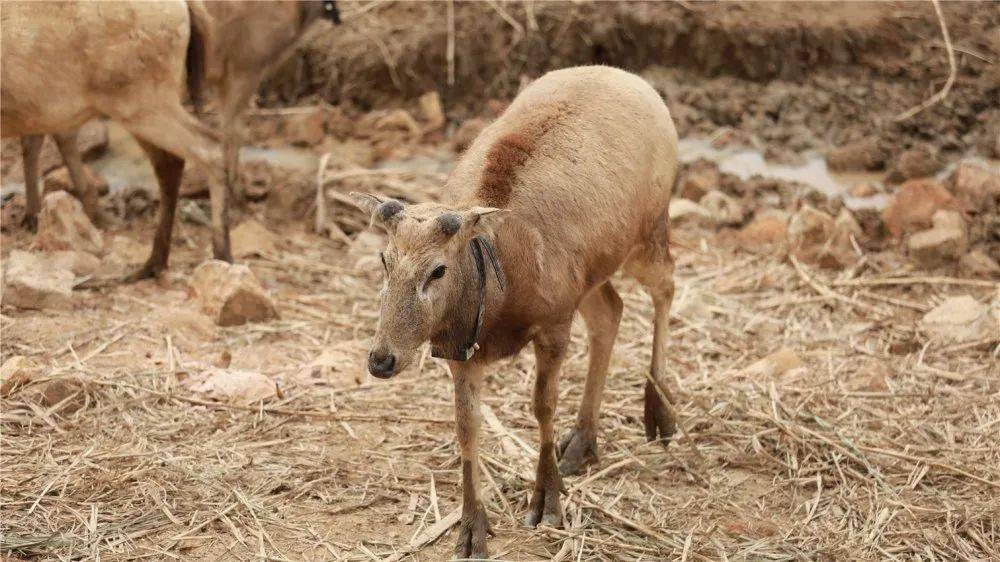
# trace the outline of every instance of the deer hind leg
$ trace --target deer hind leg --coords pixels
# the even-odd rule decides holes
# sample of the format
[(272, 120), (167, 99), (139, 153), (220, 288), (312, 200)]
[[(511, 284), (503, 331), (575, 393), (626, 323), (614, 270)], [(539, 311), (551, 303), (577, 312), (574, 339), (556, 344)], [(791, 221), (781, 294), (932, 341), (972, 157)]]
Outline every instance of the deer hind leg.
[(44, 135), (26, 135), (21, 138), (22, 154), (22, 161), (25, 184), (26, 207), (22, 225), (27, 229), (33, 232), (37, 229), (38, 215), (41, 209), (41, 204), (39, 188), (39, 170), (38, 165), (40, 153), (44, 142)]
[(669, 251), (667, 223), (664, 215), (650, 243), (632, 256), (626, 264), (626, 271), (643, 285), (652, 298), (654, 311), (654, 324), (652, 358), (649, 378), (645, 384), (644, 407), (644, 422), (647, 441), (659, 441), (666, 446), (676, 429), (676, 418), (671, 404), (673, 399), (666, 382), (666, 350), (670, 308), (674, 294), (674, 283), (673, 279), (674, 263)]
[[(179, 158), (203, 166), (209, 179), (212, 208), (213, 254), (214, 258), (233, 263), (229, 240), (229, 203), (222, 173), (222, 155), (217, 134), (188, 114), (177, 99), (148, 106), (125, 119), (119, 119), (127, 130), (139, 139)], [(161, 199), (161, 206), (166, 203)]]
[(485, 509), (482, 503), (479, 478), (478, 445), (479, 431), (481, 423), (480, 402), (480, 392), (484, 373), (480, 366), (463, 363), (453, 362), (449, 364), (454, 380), (456, 431), (462, 458), (462, 475), (463, 503), (458, 540), (455, 553), (457, 558), (487, 558), (487, 536), (492, 534)]
[(558, 378), (569, 341), (570, 324), (568, 322), (542, 332), (534, 341), (536, 361), (536, 378), (533, 399), (533, 410), (539, 425), (540, 439), (539, 456), (536, 473), (536, 479), (525, 522), (528, 527), (535, 527), (540, 523), (558, 528), (562, 523), (562, 515), (560, 495), (562, 487), (561, 476), (557, 465), (554, 438), (554, 418), (558, 397)]
[(560, 463), (559, 467), (562, 475), (578, 474), (587, 466), (598, 461), (596, 438), (600, 407), (612, 350), (619, 327), (623, 306), (623, 302), (609, 280), (592, 291), (581, 301), (579, 310), (586, 324), (589, 338), (589, 364), (583, 397), (580, 406), (575, 427), (561, 439), (559, 446)]
[(72, 131), (52, 135), (67, 167), (72, 184), (77, 196), (80, 200), (88, 217), (94, 221), (98, 220), (98, 198), (97, 187), (90, 182), (84, 170), (82, 159), (77, 142), (77, 131)]
[(245, 188), (242, 184), (239, 172), (239, 152), (246, 137), (246, 126), (244, 118), (250, 100), (257, 91), (260, 81), (253, 75), (231, 71), (226, 86), (221, 94), (222, 102), (222, 117), (225, 181), (230, 193), (238, 205), (243, 203), (246, 197)]
[(167, 267), (170, 249), (174, 219), (184, 165), (184, 160), (148, 142), (140, 140), (140, 145), (144, 150), (152, 163), (160, 189), (160, 196), (159, 220), (150, 257), (142, 267), (125, 278), (125, 282), (133, 282), (143, 279), (155, 277)]

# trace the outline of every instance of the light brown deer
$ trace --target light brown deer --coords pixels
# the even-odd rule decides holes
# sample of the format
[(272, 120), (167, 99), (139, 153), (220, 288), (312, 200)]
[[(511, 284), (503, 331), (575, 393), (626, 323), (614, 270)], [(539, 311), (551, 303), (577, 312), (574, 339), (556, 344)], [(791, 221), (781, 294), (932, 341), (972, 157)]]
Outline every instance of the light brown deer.
[(207, 14), (195, 4), (174, 0), (155, 2), (4, 2), (2, 12), (2, 79), (0, 83), (0, 126), (4, 137), (49, 134), (75, 130), (89, 119), (106, 114), (135, 136), (151, 161), (161, 189), (160, 217), (150, 256), (145, 265), (126, 279), (133, 280), (154, 276), (167, 266), (180, 178), (187, 159), (205, 167), (209, 175), (212, 201), (213, 249), (215, 257), (231, 261), (228, 231), (228, 204), (222, 174), (222, 155), (217, 136), (188, 113), (182, 105), (186, 90), (196, 90), (204, 61), (204, 44), (210, 28)]
[[(457, 556), (485, 557), (489, 526), (480, 495), (477, 448), (480, 420), (479, 398), (485, 366), (533, 344), (537, 363), (533, 407), (540, 428), (540, 454), (526, 525), (561, 525), (561, 474), (573, 474), (598, 460), (596, 442), (600, 403), (623, 304), (609, 280), (620, 268), (637, 279), (651, 295), (654, 307), (652, 367), (645, 389), (644, 423), (647, 439), (668, 442), (676, 425), (664, 376), (668, 313), (674, 292), (673, 265), (668, 246), (668, 203), (677, 168), (677, 135), (668, 110), (654, 90), (639, 77), (617, 69), (595, 66), (551, 71), (527, 87), (497, 121), (483, 131), (466, 152), (444, 186), (443, 203), (405, 204), (371, 195), (355, 195), (356, 203), (387, 228), (390, 240), (382, 255), (387, 277), (381, 295), (380, 319), (367, 366), (375, 377), (388, 378), (410, 365), (423, 342), (430, 342), (433, 355), (447, 359), (454, 378), (457, 433), (462, 457), (463, 507)], [(590, 342), (588, 375), (575, 427), (556, 445), (553, 437), (559, 372), (567, 353), (572, 319), (578, 310), (586, 323)]]

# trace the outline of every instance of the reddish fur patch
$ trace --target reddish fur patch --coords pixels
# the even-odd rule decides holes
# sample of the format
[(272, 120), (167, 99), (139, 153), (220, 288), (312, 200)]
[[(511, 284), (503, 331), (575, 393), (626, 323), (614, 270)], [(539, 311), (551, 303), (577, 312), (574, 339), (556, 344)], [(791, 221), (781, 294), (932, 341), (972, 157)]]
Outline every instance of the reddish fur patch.
[(527, 162), (535, 148), (535, 139), (523, 133), (511, 133), (500, 138), (487, 152), (485, 165), (482, 174), (482, 179), (478, 194), (484, 204), (501, 208), (506, 206), (510, 201), (512, 186), (517, 170)]

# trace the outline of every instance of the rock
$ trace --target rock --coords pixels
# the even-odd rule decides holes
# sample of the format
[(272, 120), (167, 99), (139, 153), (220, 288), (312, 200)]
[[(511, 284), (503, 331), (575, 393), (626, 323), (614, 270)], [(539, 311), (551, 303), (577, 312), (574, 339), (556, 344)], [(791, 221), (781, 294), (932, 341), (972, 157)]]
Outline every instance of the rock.
[(942, 209), (951, 210), (960, 210), (961, 205), (941, 183), (931, 180), (912, 180), (901, 185), (882, 213), (882, 220), (890, 235), (894, 238), (899, 238), (906, 234), (926, 229), (931, 226), (931, 220), (935, 212)]
[(959, 270), (962, 276), (976, 278), (992, 280), (1000, 278), (1000, 265), (987, 254), (979, 250), (973, 250), (962, 257), (959, 262)]
[(451, 149), (457, 153), (465, 150), (488, 125), (488, 121), (481, 118), (474, 118), (464, 121), (451, 137)]
[(376, 120), (375, 127), (380, 130), (386, 131), (397, 130), (406, 132), (415, 135), (420, 133), (421, 127), (408, 111), (398, 109), (389, 112)]
[(684, 198), (675, 198), (670, 201), (669, 208), (669, 218), (672, 223), (677, 223), (694, 222), (704, 224), (710, 224), (714, 221), (710, 212), (697, 203)]
[(81, 203), (65, 191), (48, 194), (42, 201), (42, 207), (39, 217), (38, 234), (35, 242), (39, 248), (50, 251), (67, 250), (81, 251), (99, 255), (103, 252), (103, 237), (84, 212)]
[(1000, 199), (1000, 175), (994, 174), (978, 166), (967, 163), (962, 163), (956, 169), (949, 181), (949, 186), (954, 195), (971, 210), (980, 211), (987, 209), (992, 203), (993, 209), (997, 209), (997, 203)]
[(893, 370), (890, 364), (875, 358), (871, 358), (862, 364), (857, 372), (847, 380), (845, 385), (848, 390), (856, 392), (886, 392), (890, 390), (888, 383), (893, 374)]
[(248, 219), (240, 224), (230, 232), (233, 255), (237, 258), (242, 258), (250, 256), (274, 256), (278, 254), (277, 237), (256, 219)]
[(27, 358), (23, 356), (12, 356), (7, 359), (0, 368), (0, 397), (6, 397), (13, 393), (16, 389), (30, 382), (35, 373), (34, 369)]
[(842, 209), (836, 220), (828, 214), (808, 206), (805, 206), (790, 218), (788, 229), (789, 251), (800, 261), (832, 269), (844, 267), (855, 264), (859, 257), (852, 244), (851, 238), (860, 236), (860, 228), (846, 209)]
[(444, 126), (446, 119), (439, 94), (435, 91), (430, 91), (419, 97), (419, 103), (421, 116), (425, 124), (425, 129), (429, 131), (438, 129)]
[[(67, 166), (62, 166), (54, 170), (45, 176), (43, 182), (43, 192), (47, 194), (58, 191), (64, 191), (72, 193), (78, 197), (82, 195), (73, 184)], [(108, 181), (101, 175), (85, 164), (83, 167), (85, 179), (88, 183), (87, 187), (95, 189), (98, 194), (104, 194), (108, 193), (109, 187)]]
[(802, 366), (802, 360), (789, 348), (783, 347), (749, 366), (744, 372), (744, 376), (769, 378), (781, 375), (788, 371)]
[(284, 131), (287, 141), (296, 146), (314, 146), (323, 142), (326, 134), (325, 126), (327, 117), (322, 107), (317, 107), (305, 112), (290, 114), (284, 122)]
[(14, 249), (5, 261), (3, 277), (3, 303), (25, 309), (37, 310), (48, 309), (70, 309), (72, 292), (75, 276), (69, 269), (55, 268), (44, 255), (34, 254)]
[(57, 379), (49, 382), (43, 386), (41, 396), (42, 402), (46, 407), (51, 408), (59, 406), (58, 413), (63, 414), (71, 414), (77, 411), (86, 403), (85, 398), (86, 387), (82, 381), (74, 379)]
[(250, 269), (244, 265), (232, 264), (217, 260), (209, 260), (198, 266), (192, 274), (190, 285), (196, 296), (202, 310), (219, 326), (233, 326), (251, 322), (264, 321), (278, 317), (277, 312), (272, 302)]
[(938, 210), (932, 218), (933, 228), (911, 235), (907, 242), (910, 257), (925, 267), (935, 267), (953, 263), (959, 259), (965, 254), (968, 243), (967, 228), (961, 214), (955, 211)]
[(872, 184), (867, 182), (854, 185), (849, 191), (848, 194), (853, 197), (862, 198), (872, 197), (878, 193), (878, 189)]
[(198, 343), (214, 340), (218, 334), (218, 327), (202, 313), (185, 308), (172, 307), (168, 309), (157, 313), (153, 320), (156, 330), (161, 333), (168, 333), (176, 337)]
[(274, 175), (269, 163), (263, 160), (249, 160), (251, 161), (241, 162), (239, 171), (241, 178), (241, 182), (244, 187), (244, 195), (248, 201), (260, 201), (266, 198), (270, 193), (274, 180)]
[(786, 212), (773, 210), (767, 212), (759, 213), (752, 222), (736, 233), (737, 244), (741, 249), (753, 253), (765, 253), (784, 247), (787, 242), (788, 222), (789, 218)]
[(707, 160), (698, 160), (688, 165), (678, 183), (677, 194), (684, 198), (694, 201), (698, 201), (710, 191), (718, 189), (721, 184), (721, 173), (715, 163)]
[(263, 374), (257, 372), (211, 367), (185, 380), (181, 383), (191, 391), (204, 394), (213, 399), (234, 404), (247, 405), (280, 395), (276, 383)]
[(712, 190), (707, 193), (701, 198), (699, 203), (712, 217), (716, 224), (729, 225), (737, 225), (743, 222), (743, 208), (739, 201), (717, 190)]
[(826, 157), (827, 166), (833, 171), (856, 171), (877, 170), (883, 167), (888, 155), (877, 138), (872, 137), (853, 142), (830, 151)]
[(112, 262), (124, 265), (135, 265), (145, 263), (151, 249), (129, 237), (122, 235), (116, 235), (110, 241), (107, 248), (107, 259)]
[(932, 177), (943, 168), (943, 164), (939, 158), (936, 150), (927, 145), (921, 145), (902, 152), (890, 166), (887, 181), (894, 183), (899, 183), (911, 179)]
[(995, 313), (991, 314), (990, 308), (986, 305), (980, 303), (968, 295), (948, 298), (925, 315), (920, 322), (920, 327), (933, 337), (948, 341), (959, 343), (997, 335), (998, 330), (997, 326), (1000, 320)]
[(84, 277), (96, 274), (101, 265), (101, 260), (92, 254), (78, 251), (58, 251), (48, 255), (47, 259), (56, 269), (69, 270), (77, 277)]

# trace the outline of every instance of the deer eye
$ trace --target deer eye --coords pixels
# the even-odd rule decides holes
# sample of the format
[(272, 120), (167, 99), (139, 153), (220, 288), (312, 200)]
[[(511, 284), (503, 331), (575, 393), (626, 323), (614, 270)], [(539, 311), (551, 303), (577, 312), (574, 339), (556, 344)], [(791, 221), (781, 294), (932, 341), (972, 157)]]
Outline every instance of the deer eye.
[(438, 265), (432, 272), (430, 276), (431, 280), (439, 279), (443, 277), (447, 269), (446, 265)]

